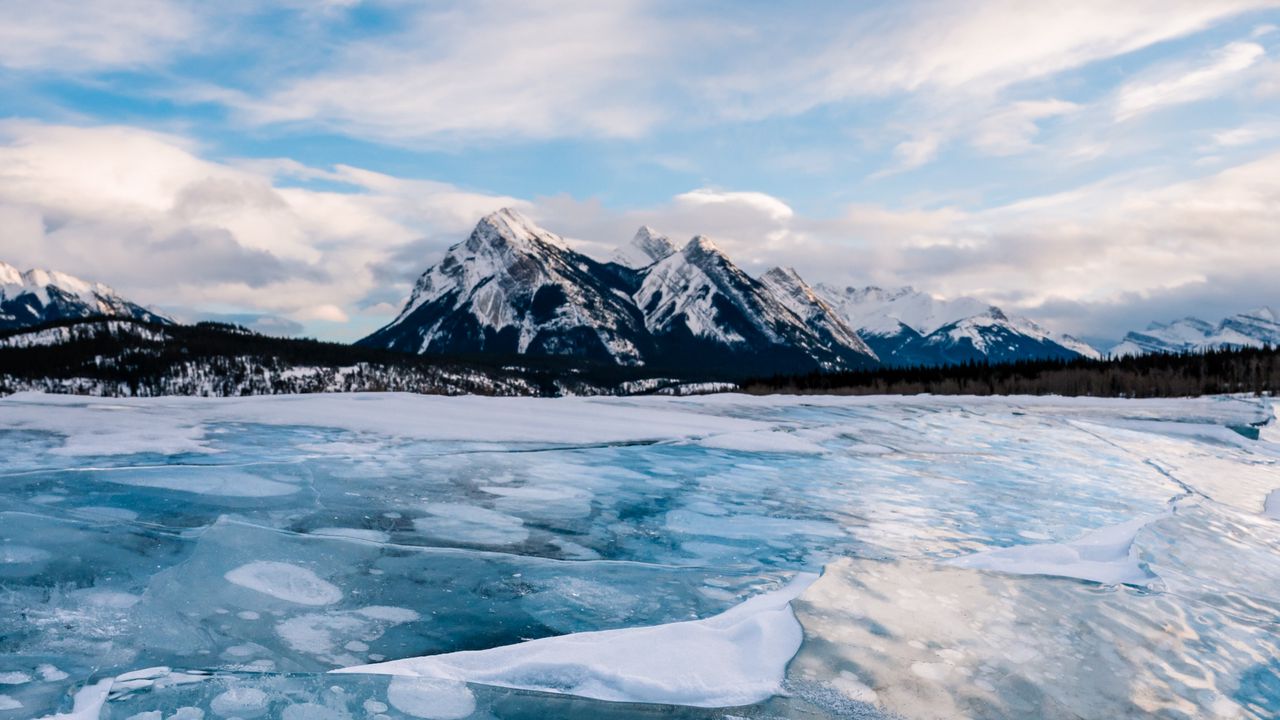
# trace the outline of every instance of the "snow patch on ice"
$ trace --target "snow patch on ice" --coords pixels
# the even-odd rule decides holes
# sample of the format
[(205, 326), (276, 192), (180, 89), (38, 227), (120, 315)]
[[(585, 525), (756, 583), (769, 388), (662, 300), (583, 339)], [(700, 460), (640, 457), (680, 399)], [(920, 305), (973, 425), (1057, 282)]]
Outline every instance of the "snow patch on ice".
[(803, 634), (789, 603), (818, 578), (813, 574), (798, 574), (787, 586), (752, 598), (718, 615), (700, 620), (645, 627), (577, 633), (479, 651), (465, 651), (348, 668), (334, 672), (376, 674), (484, 684), (626, 702), (667, 703), (706, 707), (724, 707), (756, 703), (780, 692), (787, 664), (802, 644)]
[(511, 545), (520, 543), (527, 539), (529, 534), (520, 518), (476, 506), (448, 503), (430, 503), (423, 508), (430, 516), (413, 520), (416, 531), (433, 538), (456, 542), (483, 545)]
[(333, 604), (342, 599), (343, 593), (338, 587), (322, 579), (309, 569), (292, 564), (274, 561), (256, 561), (241, 566), (225, 573), (224, 578), (234, 584), (292, 603), (316, 606)]
[(248, 718), (254, 718), (262, 715), (268, 710), (269, 696), (261, 689), (250, 687), (233, 687), (214, 697), (209, 705), (215, 714), (225, 717)]
[(398, 710), (413, 717), (431, 720), (455, 720), (468, 717), (475, 711), (475, 697), (465, 683), (437, 678), (409, 677), (396, 677), (390, 682), (387, 693), (388, 702)]
[(73, 698), (73, 709), (68, 713), (62, 713), (41, 718), (41, 720), (99, 720), (102, 709), (106, 702), (113, 683), (113, 678), (106, 678), (92, 685), (87, 685), (76, 692)]
[(1073, 541), (1062, 543), (1044, 543), (995, 549), (953, 559), (949, 563), (956, 566), (1022, 575), (1046, 575), (1073, 578), (1105, 584), (1122, 584), (1143, 585), (1155, 577), (1140, 565), (1132, 552), (1132, 546), (1138, 532), (1156, 518), (1152, 516), (1144, 516), (1119, 524), (1094, 530)]

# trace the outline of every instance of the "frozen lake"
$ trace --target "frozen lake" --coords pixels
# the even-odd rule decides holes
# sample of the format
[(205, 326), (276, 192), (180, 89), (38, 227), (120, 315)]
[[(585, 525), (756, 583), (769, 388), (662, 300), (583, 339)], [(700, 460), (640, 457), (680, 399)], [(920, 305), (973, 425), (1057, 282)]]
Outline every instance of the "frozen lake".
[(490, 399), (367, 394), (230, 399), (100, 399), (22, 394), (0, 400), (0, 720), (48, 717), (110, 720), (474, 718), (944, 718), (1266, 718), (1280, 715), (1280, 436), (1268, 400), (1251, 398), (1142, 401), (1041, 398), (772, 398)]

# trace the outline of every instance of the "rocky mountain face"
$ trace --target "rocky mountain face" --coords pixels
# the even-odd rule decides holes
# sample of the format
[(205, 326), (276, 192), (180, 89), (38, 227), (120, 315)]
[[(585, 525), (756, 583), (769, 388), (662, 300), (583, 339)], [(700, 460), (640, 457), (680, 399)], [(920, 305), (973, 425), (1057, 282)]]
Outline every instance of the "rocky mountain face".
[(680, 374), (737, 377), (747, 374), (869, 367), (876, 365), (875, 357), (848, 329), (838, 334), (808, 323), (762, 283), (743, 272), (707, 239), (698, 236), (677, 252), (669, 240), (646, 227), (609, 263), (600, 263), (569, 248), (560, 237), (538, 227), (515, 211), (503, 210), (483, 218), (467, 240), (449, 249), (443, 260), (423, 273), (402, 313), (388, 325), (359, 342), (364, 345), (416, 353), (472, 353), (569, 357), (628, 366), (644, 366)]
[(59, 320), (102, 316), (134, 319), (154, 323), (167, 323), (170, 319), (123, 298), (109, 287), (100, 283), (92, 283), (64, 273), (37, 269), (22, 271), (4, 262), (0, 262), (0, 330), (28, 327)]
[(1120, 343), (1110, 349), (1108, 355), (1115, 357), (1160, 353), (1175, 353), (1198, 352), (1206, 350), (1251, 347), (1280, 346), (1280, 313), (1268, 306), (1228, 317), (1215, 324), (1193, 317), (1189, 317), (1168, 323), (1152, 323), (1144, 331), (1128, 333)]
[(630, 299), (637, 280), (630, 269), (603, 264), (570, 249), (561, 238), (538, 227), (509, 208), (484, 217), (465, 241), (450, 248), (443, 259), (420, 276), (404, 309), (394, 321), (358, 342), (362, 345), (420, 354), (456, 354), (573, 356), (586, 360), (628, 365), (639, 365), (653, 350), (643, 317)]

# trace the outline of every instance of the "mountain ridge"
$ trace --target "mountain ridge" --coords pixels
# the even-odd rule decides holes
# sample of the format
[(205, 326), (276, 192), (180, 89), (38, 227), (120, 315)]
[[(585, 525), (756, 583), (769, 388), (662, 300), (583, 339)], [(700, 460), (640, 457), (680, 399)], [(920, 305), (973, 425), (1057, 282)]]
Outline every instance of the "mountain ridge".
[(127, 318), (159, 323), (172, 323), (170, 318), (123, 298), (110, 287), (102, 283), (86, 281), (66, 273), (41, 269), (21, 270), (0, 260), (0, 330), (34, 326), (51, 321), (99, 316)]

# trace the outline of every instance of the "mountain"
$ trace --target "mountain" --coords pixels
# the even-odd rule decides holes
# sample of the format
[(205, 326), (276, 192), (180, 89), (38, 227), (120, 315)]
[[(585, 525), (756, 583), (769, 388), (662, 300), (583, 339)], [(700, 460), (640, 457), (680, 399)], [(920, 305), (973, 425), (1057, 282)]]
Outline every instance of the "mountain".
[(642, 226), (629, 243), (618, 249), (612, 258), (611, 262), (633, 269), (637, 270), (647, 267), (676, 253), (677, 249), (670, 239), (648, 226)]
[(169, 323), (169, 319), (121, 297), (109, 287), (100, 283), (91, 283), (65, 273), (36, 269), (23, 271), (0, 261), (0, 330), (33, 326), (56, 320), (102, 316), (128, 318), (155, 323)]
[(1280, 313), (1268, 306), (1225, 318), (1216, 325), (1191, 316), (1169, 323), (1152, 323), (1143, 332), (1129, 332), (1121, 342), (1109, 350), (1108, 355), (1118, 357), (1158, 353), (1174, 353), (1197, 352), (1205, 350), (1249, 347), (1280, 346)]
[(942, 300), (909, 287), (886, 289), (876, 287), (840, 288), (819, 284), (814, 290), (867, 344), (886, 365), (941, 365), (975, 361), (1001, 362), (1047, 358), (1097, 357), (1099, 353), (1085, 343), (1069, 336), (1054, 334), (1027, 319), (1009, 316), (1001, 310), (973, 298), (962, 297), (952, 300)]
[(362, 345), (413, 353), (567, 357), (604, 364), (646, 367), (683, 376), (738, 377), (747, 374), (864, 367), (875, 364), (874, 356), (846, 327), (839, 333), (811, 326), (772, 294), (767, 287), (740, 270), (706, 238), (698, 237), (676, 253), (669, 240), (650, 228), (641, 228), (613, 262), (603, 264), (570, 249), (560, 237), (540, 228), (513, 210), (505, 209), (484, 217), (467, 240), (449, 249), (444, 258), (420, 277), (403, 311), (390, 324), (358, 342)]
[(443, 259), (420, 276), (404, 309), (391, 323), (358, 342), (362, 345), (412, 353), (565, 356), (622, 365), (639, 365), (652, 350), (644, 320), (629, 298), (639, 281), (628, 269), (605, 265), (570, 249), (561, 238), (538, 227), (514, 210), (504, 209), (484, 217), (465, 241), (450, 248)]
[(668, 238), (646, 225), (606, 263), (571, 250), (562, 238), (537, 226), (515, 211), (506, 208), (483, 218), (467, 240), (449, 249), (442, 260), (422, 274), (402, 312), (391, 323), (360, 341), (361, 345), (418, 354), (560, 357), (604, 366), (641, 368), (678, 377), (736, 378), (750, 375), (867, 368), (882, 363), (896, 366), (1097, 356), (1091, 347), (971, 298), (942, 300), (908, 287), (899, 289), (810, 287), (793, 269), (774, 268), (756, 280), (738, 267), (707, 238), (699, 235), (677, 250)]
[(848, 344), (836, 336), (816, 331), (771, 292), (768, 286), (744, 273), (705, 236), (696, 236), (683, 249), (647, 268), (641, 285), (634, 298), (667, 366), (680, 366), (696, 363), (715, 366), (736, 374), (755, 372), (790, 372), (813, 369), (848, 369), (876, 365), (876, 360), (863, 343), (848, 337)]
[(798, 274), (793, 268), (774, 267), (761, 276), (760, 280), (773, 295), (798, 316), (816, 333), (830, 343), (851, 348), (866, 356), (879, 359), (874, 352), (852, 327), (810, 286)]

